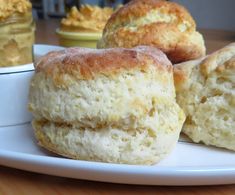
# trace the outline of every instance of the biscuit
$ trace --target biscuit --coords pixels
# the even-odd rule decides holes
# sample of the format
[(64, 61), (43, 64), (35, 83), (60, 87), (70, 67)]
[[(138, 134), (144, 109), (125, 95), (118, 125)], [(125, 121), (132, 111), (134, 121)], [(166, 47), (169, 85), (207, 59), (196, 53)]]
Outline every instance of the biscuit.
[(29, 108), (32, 112), (34, 116), (33, 126), (40, 145), (59, 154), (76, 159), (116, 163), (137, 164), (152, 164), (156, 163), (172, 150), (176, 143), (184, 120), (184, 114), (176, 102), (175, 97), (175, 91), (173, 79), (173, 69), (172, 65), (165, 55), (158, 49), (145, 46), (141, 46), (131, 49), (118, 48), (108, 49), (102, 49), (98, 50), (94, 49), (70, 48), (65, 50), (50, 53), (40, 60), (36, 68), (36, 73), (31, 82), (29, 101)]
[(124, 47), (129, 48), (139, 45), (148, 45), (156, 47), (163, 51), (173, 63), (177, 63), (189, 60), (196, 59), (205, 55), (205, 47), (202, 35), (196, 31), (196, 26), (195, 22), (188, 11), (182, 6), (176, 3), (160, 0), (134, 0), (119, 9), (118, 11), (114, 13), (108, 21), (103, 32), (102, 38), (96, 47), (100, 48)]
[(235, 42), (225, 47), (202, 59), (186, 62), (174, 66), (174, 75), (177, 97), (177, 101), (184, 111), (187, 117), (182, 131), (190, 137), (195, 142), (202, 142), (206, 144), (229, 149), (235, 151), (235, 74)]

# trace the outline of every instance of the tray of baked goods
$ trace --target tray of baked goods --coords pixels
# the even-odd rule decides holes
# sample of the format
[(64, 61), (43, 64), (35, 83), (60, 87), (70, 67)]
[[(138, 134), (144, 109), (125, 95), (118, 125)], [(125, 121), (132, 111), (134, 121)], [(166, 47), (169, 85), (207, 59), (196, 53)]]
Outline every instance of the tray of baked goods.
[[(235, 46), (234, 42), (219, 50), (207, 55), (203, 37), (196, 29), (196, 24), (188, 11), (181, 5), (167, 1), (151, 0), (144, 1), (138, 0), (133, 0), (112, 13), (105, 26), (96, 48), (78, 47), (61, 48), (56, 46), (40, 45), (34, 45), (34, 64), (0, 68), (0, 86), (1, 90), (0, 113), (0, 165), (41, 173), (65, 177), (106, 182), (149, 185), (210, 185), (235, 183)], [(79, 24), (70, 19), (63, 19), (63, 24), (70, 26), (56, 31), (60, 36), (68, 29), (73, 29), (72, 35), (76, 34), (74, 29)], [(74, 7), (69, 17), (81, 14)], [(83, 12), (93, 13), (90, 7), (85, 6)]]

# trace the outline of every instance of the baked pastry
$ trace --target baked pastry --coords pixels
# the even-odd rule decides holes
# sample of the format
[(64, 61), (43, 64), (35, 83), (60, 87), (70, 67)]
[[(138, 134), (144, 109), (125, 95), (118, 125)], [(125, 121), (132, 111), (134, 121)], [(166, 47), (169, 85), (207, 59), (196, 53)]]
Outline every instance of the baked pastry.
[(100, 50), (83, 48), (71, 48), (61, 51), (52, 52), (41, 59), (36, 68), (36, 72), (31, 83), (29, 99), (29, 108), (32, 112), (34, 116), (33, 126), (35, 130), (35, 134), (40, 145), (56, 153), (72, 158), (86, 160), (118, 163), (135, 164), (152, 164), (156, 163), (170, 152), (177, 142), (184, 119), (184, 114), (176, 102), (175, 97), (175, 90), (174, 86), (172, 64), (159, 49), (143, 46), (130, 49), (119, 48)]
[(174, 74), (177, 96), (177, 101), (184, 111), (187, 117), (182, 131), (190, 137), (195, 142), (202, 142), (208, 145), (212, 145), (225, 148), (232, 150), (235, 150), (235, 43), (232, 43), (224, 48), (215, 52), (203, 59), (186, 62), (174, 66)]
[(202, 35), (196, 31), (196, 24), (188, 11), (179, 4), (162, 0), (133, 0), (114, 13), (108, 21), (104, 29), (102, 38), (98, 43), (97, 47), (102, 48), (123, 47), (130, 48), (139, 45), (148, 45), (157, 47), (163, 51), (173, 63), (177, 63), (189, 60), (196, 59), (205, 55), (205, 47)]

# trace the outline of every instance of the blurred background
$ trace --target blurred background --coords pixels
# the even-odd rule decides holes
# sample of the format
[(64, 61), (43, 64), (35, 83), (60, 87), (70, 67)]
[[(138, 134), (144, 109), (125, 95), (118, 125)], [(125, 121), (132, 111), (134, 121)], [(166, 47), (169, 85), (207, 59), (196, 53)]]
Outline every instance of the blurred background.
[(214, 29), (218, 29), (234, 31), (235, 29), (235, 0), (174, 0), (172, 1), (177, 2), (185, 6), (190, 12), (193, 17), (197, 23), (197, 26), (200, 28)]
[[(234, 12), (235, 4), (235, 0), (171, 0), (177, 2), (185, 6), (190, 12), (196, 21), (199, 28), (215, 29), (219, 29), (231, 31), (235, 31), (235, 10)], [(34, 19), (46, 19), (58, 17), (65, 17), (66, 13), (71, 7), (75, 5), (78, 7), (82, 4), (87, 4), (98, 5), (102, 7), (107, 6), (115, 7), (119, 4), (124, 4), (128, 2), (128, 0), (30, 0), (33, 4)]]
[(130, 1), (128, 0), (30, 0), (32, 3), (33, 4), (34, 16), (36, 19), (47, 19), (53, 17), (63, 17), (65, 16), (67, 11), (73, 6), (81, 7), (79, 6), (83, 4), (97, 5), (101, 7), (109, 6), (110, 7), (115, 7), (121, 4), (124, 4)]

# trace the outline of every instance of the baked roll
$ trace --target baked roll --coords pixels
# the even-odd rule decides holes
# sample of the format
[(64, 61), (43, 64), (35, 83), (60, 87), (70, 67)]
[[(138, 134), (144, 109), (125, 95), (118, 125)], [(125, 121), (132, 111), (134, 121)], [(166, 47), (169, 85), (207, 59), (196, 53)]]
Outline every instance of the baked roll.
[(61, 51), (52, 52), (41, 59), (36, 68), (36, 72), (31, 82), (29, 101), (29, 108), (32, 112), (34, 116), (33, 127), (39, 144), (49, 150), (67, 157), (84, 160), (118, 163), (135, 164), (154, 164), (167, 155), (173, 148), (177, 142), (184, 119), (184, 114), (176, 102), (173, 78), (173, 68), (171, 63), (163, 53), (159, 49), (143, 46), (130, 49), (119, 48), (99, 50), (82, 48), (71, 48)]
[(202, 59), (186, 62), (174, 66), (174, 75), (177, 97), (177, 101), (184, 111), (187, 117), (182, 131), (190, 137), (195, 142), (202, 142), (207, 145), (211, 145), (226, 148), (231, 150), (235, 150), (235, 42), (225, 47)]
[(176, 3), (162, 0), (133, 0), (122, 7), (110, 17), (103, 31), (102, 39), (98, 43), (97, 48), (104, 48), (121, 47), (130, 48), (139, 45), (148, 45), (156, 47), (163, 51), (173, 63), (177, 63), (185, 61), (199, 58), (205, 55), (205, 51), (206, 51), (202, 35), (196, 31), (196, 26), (195, 22), (188, 11), (182, 6)]

